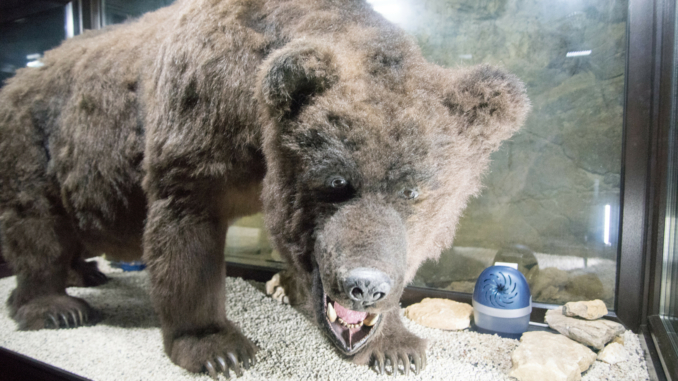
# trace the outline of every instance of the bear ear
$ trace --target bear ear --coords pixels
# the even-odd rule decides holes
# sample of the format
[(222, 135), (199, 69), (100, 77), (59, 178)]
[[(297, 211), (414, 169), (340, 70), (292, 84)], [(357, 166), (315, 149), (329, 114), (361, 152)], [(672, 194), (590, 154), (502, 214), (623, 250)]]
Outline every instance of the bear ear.
[(306, 41), (296, 41), (288, 44), (268, 58), (263, 65), (259, 77), (259, 98), (270, 108), (271, 114), (290, 119), (296, 117), (304, 105), (308, 103), (313, 96), (321, 93), (328, 89), (338, 80), (337, 72), (334, 62), (334, 55), (329, 49)]
[(524, 85), (517, 77), (502, 70), (488, 65), (479, 65), (455, 73), (451, 76), (444, 93), (443, 102), (453, 116), (460, 118), (459, 133), (467, 136), (482, 146), (494, 150), (498, 148), (502, 141), (512, 136), (523, 124), (531, 107)]

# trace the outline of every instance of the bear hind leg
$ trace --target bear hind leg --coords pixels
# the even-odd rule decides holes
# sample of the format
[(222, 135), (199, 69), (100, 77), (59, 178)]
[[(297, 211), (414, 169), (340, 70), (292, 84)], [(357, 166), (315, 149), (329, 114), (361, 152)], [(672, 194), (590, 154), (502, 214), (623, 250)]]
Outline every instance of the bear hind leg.
[(3, 252), (10, 266), (16, 275), (17, 285), (7, 301), (10, 315), (18, 324), (20, 330), (34, 330), (46, 328), (67, 328), (80, 326), (96, 321), (96, 313), (84, 300), (67, 295), (65, 291), (68, 273), (73, 255), (79, 255), (81, 246), (70, 226), (70, 222), (65, 217), (50, 215), (27, 215), (12, 209), (5, 209), (1, 217), (1, 224)]

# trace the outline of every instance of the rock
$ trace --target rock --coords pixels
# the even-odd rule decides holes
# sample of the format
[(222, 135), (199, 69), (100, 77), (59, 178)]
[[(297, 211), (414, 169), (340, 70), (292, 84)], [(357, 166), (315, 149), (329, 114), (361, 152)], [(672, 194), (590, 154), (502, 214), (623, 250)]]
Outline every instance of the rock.
[[(541, 296), (542, 294), (558, 292), (567, 283), (568, 275), (565, 271), (553, 267), (549, 267), (540, 270), (533, 282), (534, 282), (531, 288), (532, 297), (536, 300), (541, 300), (548, 299)], [(547, 289), (555, 290), (553, 291), (547, 291)]]
[(602, 283), (597, 275), (592, 273), (589, 273), (580, 275), (571, 276), (568, 280), (564, 290), (573, 295), (579, 296), (586, 299), (596, 299), (602, 297), (604, 294), (604, 288)]
[(519, 346), (515, 349), (511, 356), (513, 367), (509, 375), (521, 381), (576, 381), (581, 380), (581, 373), (587, 370), (596, 359), (596, 354), (584, 346), (564, 336), (545, 332), (527, 332), (522, 335)]
[(618, 323), (602, 319), (591, 321), (564, 316), (561, 307), (547, 311), (545, 320), (551, 328), (572, 339), (584, 344), (600, 350), (616, 336), (624, 332), (625, 330), (624, 326)]
[(597, 299), (590, 301), (570, 302), (565, 304), (563, 307), (563, 315), (571, 317), (580, 317), (589, 320), (594, 320), (606, 315), (608, 311), (605, 304), (602, 300)]
[(498, 251), (493, 261), (493, 265), (497, 262), (506, 263), (514, 263), (518, 265), (518, 269), (525, 277), (529, 284), (532, 284), (539, 271), (538, 261), (533, 251), (526, 246), (518, 244), (515, 245), (507, 246)]
[(405, 316), (414, 321), (422, 325), (433, 328), (437, 328), (447, 330), (461, 330), (469, 327), (470, 323), (470, 317), (473, 312), (473, 308), (470, 304), (461, 303), (446, 299), (432, 298), (425, 298), (419, 303), (408, 306), (405, 310)]
[(621, 362), (627, 361), (629, 357), (627, 352), (623, 345), (616, 342), (612, 342), (606, 346), (603, 350), (599, 352), (597, 359), (605, 362), (609, 364), (615, 364)]

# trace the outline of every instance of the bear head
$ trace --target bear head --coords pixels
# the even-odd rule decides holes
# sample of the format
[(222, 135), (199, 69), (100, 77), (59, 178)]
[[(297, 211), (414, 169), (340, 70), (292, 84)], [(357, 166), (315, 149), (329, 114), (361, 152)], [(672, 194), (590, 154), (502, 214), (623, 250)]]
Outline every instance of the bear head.
[(399, 297), (423, 260), (438, 257), (443, 249), (451, 245), (458, 219), (470, 196), (479, 193), (481, 176), (488, 166), (491, 153), (521, 126), (530, 107), (523, 85), (517, 78), (499, 69), (484, 65), (464, 69), (450, 70), (425, 62), (414, 43), (401, 35), (358, 36), (352, 41), (295, 40), (273, 53), (262, 65), (259, 75), (258, 102), (263, 106), (264, 146), (267, 168), (262, 195), (267, 226), (278, 249), (311, 290), (308, 300), (317, 321), (338, 348), (347, 355), (355, 355), (379, 330), (380, 314), (399, 307)]

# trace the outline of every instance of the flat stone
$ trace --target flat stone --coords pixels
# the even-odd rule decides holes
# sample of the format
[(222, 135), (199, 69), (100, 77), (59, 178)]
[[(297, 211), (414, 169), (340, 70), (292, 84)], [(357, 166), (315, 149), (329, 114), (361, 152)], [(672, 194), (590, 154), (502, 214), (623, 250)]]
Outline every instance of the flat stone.
[(590, 301), (570, 302), (565, 304), (563, 307), (563, 315), (571, 317), (580, 317), (589, 320), (593, 320), (598, 319), (608, 313), (605, 303), (601, 300), (597, 299)]
[(421, 325), (433, 328), (448, 330), (461, 330), (469, 327), (470, 323), (470, 317), (473, 312), (473, 308), (470, 304), (461, 303), (446, 299), (434, 298), (425, 298), (419, 303), (408, 306), (405, 310), (405, 316)]
[(551, 328), (572, 339), (589, 346), (599, 349), (603, 349), (605, 345), (617, 336), (625, 331), (624, 326), (618, 323), (602, 319), (591, 321), (564, 316), (561, 308), (558, 308), (547, 311), (545, 320)]
[(615, 364), (621, 362), (628, 361), (629, 357), (627, 352), (623, 345), (617, 342), (613, 342), (604, 347), (604, 349), (600, 351), (597, 357), (598, 360), (605, 362), (609, 364)]
[(522, 335), (519, 346), (514, 350), (511, 356), (513, 366), (509, 376), (514, 377), (521, 381), (581, 381), (581, 373), (587, 370), (596, 359), (596, 354), (588, 348), (564, 336), (550, 333), (537, 331), (538, 332), (527, 332)]

